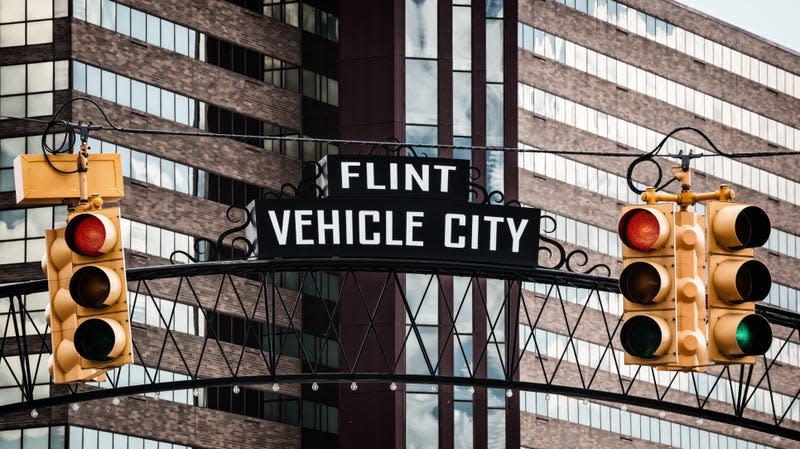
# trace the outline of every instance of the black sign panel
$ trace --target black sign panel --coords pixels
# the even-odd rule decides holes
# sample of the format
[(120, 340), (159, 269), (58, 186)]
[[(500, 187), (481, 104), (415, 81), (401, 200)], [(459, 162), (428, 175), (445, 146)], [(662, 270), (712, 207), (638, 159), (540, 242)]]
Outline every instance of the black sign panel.
[(404, 197), (449, 199), (459, 201), (468, 201), (469, 170), (468, 161), (455, 159), (387, 156), (328, 155), (319, 162), (327, 176), (320, 176), (319, 183), (328, 197), (335, 198)]
[(256, 200), (248, 205), (254, 223), (248, 231), (248, 238), (256, 243), (256, 253), (259, 258), (293, 258), (314, 257), (423, 259), (427, 260), (462, 261), (529, 268), (533, 268), (537, 265), (540, 209), (489, 205), (426, 199), (389, 198), (354, 201), (346, 199), (329, 198), (314, 200)]

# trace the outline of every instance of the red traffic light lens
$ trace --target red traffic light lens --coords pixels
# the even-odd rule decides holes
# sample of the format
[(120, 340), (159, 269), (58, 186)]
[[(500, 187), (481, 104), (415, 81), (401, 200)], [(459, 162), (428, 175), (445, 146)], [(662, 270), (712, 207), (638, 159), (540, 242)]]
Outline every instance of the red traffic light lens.
[(103, 255), (109, 248), (109, 240), (115, 241), (114, 229), (109, 223), (105, 223), (109, 220), (103, 216), (88, 213), (78, 215), (69, 221), (66, 227), (65, 235), (67, 243), (71, 250), (81, 255), (91, 257), (98, 257)]
[(651, 212), (645, 209), (633, 209), (623, 215), (620, 221), (618, 230), (620, 237), (625, 245), (636, 250), (644, 252), (649, 252), (655, 250), (663, 231), (661, 224), (656, 216)]

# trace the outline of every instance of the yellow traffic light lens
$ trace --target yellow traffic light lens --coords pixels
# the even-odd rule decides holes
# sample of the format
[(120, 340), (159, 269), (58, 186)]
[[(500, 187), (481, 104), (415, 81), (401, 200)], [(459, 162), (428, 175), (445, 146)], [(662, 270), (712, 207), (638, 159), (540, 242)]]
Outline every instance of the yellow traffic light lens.
[(70, 280), (69, 290), (72, 297), (75, 302), (84, 307), (95, 309), (101, 309), (107, 307), (106, 303), (112, 293), (113, 281), (106, 271), (96, 266), (86, 266), (77, 270)]
[(743, 318), (739, 323), (736, 329), (736, 341), (743, 355), (763, 355), (769, 348), (772, 341), (772, 333), (771, 328), (767, 320), (761, 316), (754, 313)]
[(91, 257), (97, 257), (101, 256), (110, 250), (116, 240), (115, 230), (108, 219), (105, 216), (87, 213), (77, 215), (69, 221), (66, 227), (65, 236), (68, 246), (75, 252), (81, 255)]
[(771, 275), (768, 269), (762, 262), (755, 260), (750, 260), (742, 263), (737, 272), (735, 280), (737, 290), (743, 301), (760, 301), (766, 298), (769, 293), (771, 286)]
[(651, 317), (643, 315), (639, 315), (626, 320), (621, 329), (620, 338), (623, 347), (627, 353), (633, 356), (643, 358), (652, 358), (662, 356), (670, 341), (664, 341), (671, 337), (663, 332), (664, 325)]
[(89, 319), (80, 324), (75, 331), (74, 338), (75, 349), (81, 357), (94, 361), (102, 362), (112, 360), (115, 356), (115, 348), (119, 346), (118, 340), (119, 336), (118, 332), (115, 330), (111, 321), (102, 319)]
[(771, 228), (771, 224), (768, 216), (762, 209), (755, 206), (748, 206), (743, 208), (736, 218), (735, 225), (735, 231), (737, 238), (742, 246), (732, 249), (751, 248), (763, 246), (768, 240)]
[(659, 270), (655, 265), (645, 262), (636, 262), (627, 266), (620, 275), (620, 288), (624, 297), (630, 301), (638, 304), (647, 305), (661, 301), (669, 288), (669, 282), (665, 273)]

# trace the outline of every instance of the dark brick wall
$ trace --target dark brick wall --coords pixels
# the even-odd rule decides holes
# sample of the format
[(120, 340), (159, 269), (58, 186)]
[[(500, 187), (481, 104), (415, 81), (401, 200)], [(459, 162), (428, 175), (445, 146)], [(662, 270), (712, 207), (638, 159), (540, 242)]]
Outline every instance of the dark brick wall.
[(198, 30), (219, 38), (278, 58), (294, 64), (300, 64), (300, 33), (299, 29), (245, 9), (223, 0), (192, 0), (180, 2), (166, 2), (158, 0), (126, 0), (121, 3), (146, 12)]
[[(691, 113), (648, 96), (631, 91), (620, 90), (611, 84), (600, 79), (567, 67), (554, 61), (539, 59), (529, 52), (522, 50), (520, 57), (521, 82), (537, 87), (562, 97), (569, 98), (576, 102), (651, 129), (664, 133), (681, 126), (693, 126), (704, 131), (723, 152), (739, 151), (777, 151), (776, 147), (770, 147), (767, 142), (754, 136), (725, 126), (717, 122), (700, 118)], [(800, 167), (800, 163), (793, 158), (751, 158), (743, 162), (786, 177), (791, 177)], [(708, 144), (694, 133), (684, 132), (675, 137), (708, 148)], [(520, 137), (525, 136), (521, 128)]]
[(300, 439), (300, 428), (270, 421), (247, 418), (238, 415), (161, 400), (157, 401), (150, 398), (134, 397), (121, 398), (119, 406), (112, 405), (110, 400), (101, 400), (82, 403), (78, 411), (69, 410), (69, 424), (91, 428), (100, 427), (104, 430), (207, 449), (218, 448), (252, 448), (256, 447), (275, 448), (299, 447)]
[[(114, 131), (98, 134), (99, 138), (161, 157), (191, 165), (208, 171), (272, 189), (277, 191), (286, 182), (296, 183), (300, 176), (300, 162), (296, 160), (236, 141), (220, 138), (139, 134), (133, 135)], [(115, 124), (120, 127), (157, 129), (194, 132), (198, 129), (140, 113), (128, 108), (95, 98)], [(78, 102), (73, 105), (73, 120), (91, 121), (95, 123), (105, 123), (103, 117), (93, 105), (85, 102)]]
[(214, 105), (287, 128), (300, 129), (300, 95), (232, 72), (195, 59), (188, 58), (158, 47), (139, 42), (125, 36), (82, 21), (74, 21), (72, 35), (73, 47), (82, 49), (73, 55), (76, 59), (175, 92), (183, 94)]

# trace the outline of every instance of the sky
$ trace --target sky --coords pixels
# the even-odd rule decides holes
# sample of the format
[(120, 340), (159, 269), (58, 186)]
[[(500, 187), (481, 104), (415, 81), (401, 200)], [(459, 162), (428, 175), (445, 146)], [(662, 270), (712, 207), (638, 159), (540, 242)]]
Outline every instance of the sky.
[(760, 1), (746, 0), (677, 0), (690, 7), (722, 20), (800, 53), (800, 30), (797, 26), (797, 22), (800, 17), (800, 0), (764, 0)]

